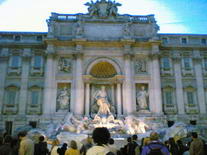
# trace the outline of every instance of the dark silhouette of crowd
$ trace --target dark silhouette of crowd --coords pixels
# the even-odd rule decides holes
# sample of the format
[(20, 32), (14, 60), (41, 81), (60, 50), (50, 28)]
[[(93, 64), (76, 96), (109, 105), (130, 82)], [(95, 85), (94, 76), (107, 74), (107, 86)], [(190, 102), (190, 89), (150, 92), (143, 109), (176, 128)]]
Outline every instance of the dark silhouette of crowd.
[(115, 140), (112, 138), (108, 129), (103, 127), (95, 128), (91, 136), (93, 137), (89, 136), (81, 142), (82, 146), (79, 146), (75, 140), (71, 140), (68, 144), (64, 142), (61, 146), (56, 138), (52, 142), (49, 150), (48, 143), (43, 135), (40, 135), (38, 141), (36, 143), (27, 136), (27, 132), (23, 131), (17, 134), (17, 138), (10, 136), (12, 135), (5, 134), (2, 136), (0, 136), (0, 155), (207, 155), (207, 146), (204, 140), (200, 139), (196, 132), (192, 132), (191, 135), (192, 141), (190, 141), (186, 144), (183, 144), (182, 140), (175, 141), (174, 137), (170, 137), (167, 141), (163, 142), (159, 140), (159, 134), (156, 132), (151, 132), (149, 137), (142, 138), (140, 143), (139, 137), (137, 135), (129, 136), (127, 139), (127, 143), (123, 146), (115, 145)]

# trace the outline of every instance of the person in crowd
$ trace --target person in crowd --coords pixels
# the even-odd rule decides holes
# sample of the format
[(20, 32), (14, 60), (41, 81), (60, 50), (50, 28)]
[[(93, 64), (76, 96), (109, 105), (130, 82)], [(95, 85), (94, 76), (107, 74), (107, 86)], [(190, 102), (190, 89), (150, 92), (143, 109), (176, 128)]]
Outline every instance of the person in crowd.
[(62, 148), (58, 148), (57, 151), (59, 155), (64, 155), (66, 150), (67, 150), (67, 145), (68, 147), (67, 143), (62, 143), (64, 144), (60, 147)]
[(178, 147), (176, 143), (175, 142), (174, 138), (172, 137), (170, 137), (168, 141), (169, 143), (169, 150), (171, 154), (172, 155), (178, 155), (179, 153)]
[(140, 148), (140, 152), (142, 152), (142, 150), (144, 147), (145, 146), (149, 144), (150, 140), (150, 138), (148, 137), (144, 137), (146, 138), (142, 138)]
[(170, 153), (165, 145), (159, 141), (159, 134), (156, 132), (151, 132), (150, 135), (150, 143), (143, 148), (141, 155), (150, 155), (148, 154), (154, 155), (152, 154), (157, 155), (170, 155)]
[(39, 139), (39, 143), (35, 144), (35, 146), (34, 155), (46, 155), (50, 152), (49, 151), (47, 147), (47, 142), (44, 142), (44, 138), (45, 140), (44, 136), (40, 136)]
[(87, 137), (86, 140), (85, 144), (84, 142), (80, 150), (81, 155), (86, 155), (87, 150), (93, 146), (92, 142), (92, 138), (91, 137)]
[(18, 155), (19, 147), (19, 141), (17, 137), (13, 137), (11, 143), (11, 145), (12, 155)]
[(128, 143), (127, 152), (128, 155), (139, 155), (140, 154), (139, 145), (137, 143), (137, 135), (133, 135), (132, 137), (132, 141)]
[(133, 135), (132, 137), (133, 149), (133, 154), (136, 155), (140, 155), (140, 148), (139, 150), (140, 147), (137, 142), (138, 140), (138, 136), (137, 135)]
[(56, 140), (53, 140), (51, 149), (50, 154), (51, 155), (58, 155), (57, 149), (58, 149), (59, 142), (58, 139), (54, 139)]
[(8, 136), (5, 136), (3, 145), (1, 146), (0, 147), (0, 155), (12, 155), (12, 151), (11, 146), (12, 137), (10, 135), (6, 135)]
[(19, 155), (34, 155), (34, 142), (30, 139), (27, 137), (27, 132), (25, 131), (20, 132), (18, 133), (18, 137), (20, 140)]
[(80, 151), (78, 149), (76, 141), (72, 140), (70, 143), (70, 148), (67, 149), (65, 153), (65, 155), (80, 155)]
[(190, 155), (190, 152), (189, 151), (191, 142), (188, 142), (186, 147), (185, 150), (182, 155)]
[(104, 127), (98, 127), (100, 128), (95, 128), (92, 135), (93, 140), (96, 145), (92, 147), (87, 151), (86, 155), (96, 155), (100, 153), (100, 154), (111, 155), (113, 154), (110, 150), (107, 144), (108, 144), (109, 138), (110, 138), (110, 134), (108, 129)]
[(191, 155), (204, 155), (204, 151), (203, 153), (204, 149), (203, 147), (204, 145), (201, 139), (198, 138), (198, 134), (196, 132), (192, 132), (192, 135), (191, 136), (193, 140), (191, 143), (190, 148), (190, 152), (189, 150), (190, 154)]
[(204, 148), (204, 155), (206, 155), (207, 153), (207, 144), (205, 140), (203, 140)]
[(4, 145), (3, 144), (3, 137), (0, 136), (0, 146)]
[(177, 140), (177, 144), (179, 153), (178, 155), (183, 155), (184, 152), (188, 149), (190, 148), (188, 148), (185, 146), (184, 146), (182, 141), (181, 140)]
[(148, 145), (150, 142), (150, 137), (146, 137), (145, 139), (144, 137), (144, 146)]
[(114, 152), (112, 153), (117, 154), (117, 150), (114, 144), (114, 139), (112, 138), (110, 138), (108, 143), (110, 144), (108, 145), (111, 152)]
[(127, 139), (127, 144), (123, 147), (122, 152), (124, 155), (128, 155), (128, 153), (131, 148), (130, 148), (132, 145), (132, 139), (133, 138), (129, 137)]

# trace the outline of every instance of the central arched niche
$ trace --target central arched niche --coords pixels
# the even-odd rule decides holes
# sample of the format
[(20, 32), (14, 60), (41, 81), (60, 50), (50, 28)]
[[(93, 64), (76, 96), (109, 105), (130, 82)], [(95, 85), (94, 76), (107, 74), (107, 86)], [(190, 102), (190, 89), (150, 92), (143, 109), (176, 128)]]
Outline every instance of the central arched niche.
[(115, 76), (116, 74), (117, 76), (117, 72), (116, 70), (112, 64), (106, 61), (102, 61), (100, 62), (96, 63), (98, 64), (94, 64), (90, 71), (90, 75), (91, 75), (96, 78), (111, 78)]

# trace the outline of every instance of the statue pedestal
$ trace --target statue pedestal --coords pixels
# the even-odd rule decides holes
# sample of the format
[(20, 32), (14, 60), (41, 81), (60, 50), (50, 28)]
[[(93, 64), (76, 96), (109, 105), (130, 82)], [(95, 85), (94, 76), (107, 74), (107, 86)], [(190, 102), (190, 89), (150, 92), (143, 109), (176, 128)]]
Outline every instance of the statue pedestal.
[(148, 110), (139, 110), (138, 113), (141, 114), (150, 114), (152, 113)]

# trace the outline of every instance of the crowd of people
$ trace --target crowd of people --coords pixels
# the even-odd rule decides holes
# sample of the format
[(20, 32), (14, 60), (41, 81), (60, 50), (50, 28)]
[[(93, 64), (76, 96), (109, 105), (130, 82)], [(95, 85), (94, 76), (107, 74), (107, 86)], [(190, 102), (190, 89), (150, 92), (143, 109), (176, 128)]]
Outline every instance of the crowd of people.
[(95, 128), (92, 134), (92, 137), (89, 137), (83, 141), (80, 148), (75, 140), (71, 140), (69, 144), (63, 143), (61, 147), (57, 139), (52, 141), (52, 145), (50, 149), (48, 149), (48, 145), (46, 141), (44, 136), (39, 136), (39, 142), (35, 143), (27, 136), (27, 132), (23, 131), (18, 134), (18, 138), (15, 138), (9, 135), (5, 134), (0, 139), (0, 155), (207, 155), (207, 148), (205, 142), (199, 138), (197, 132), (192, 132), (191, 136), (192, 140), (186, 145), (183, 144), (181, 140), (175, 141), (172, 136), (168, 141), (162, 142), (159, 139), (159, 134), (156, 132), (151, 132), (149, 137), (146, 137), (141, 140), (141, 144), (139, 144), (138, 137), (139, 136), (135, 135), (128, 137), (125, 145), (121, 147), (114, 144), (114, 140), (115, 139), (111, 138), (109, 130), (106, 128), (103, 127), (99, 128)]

